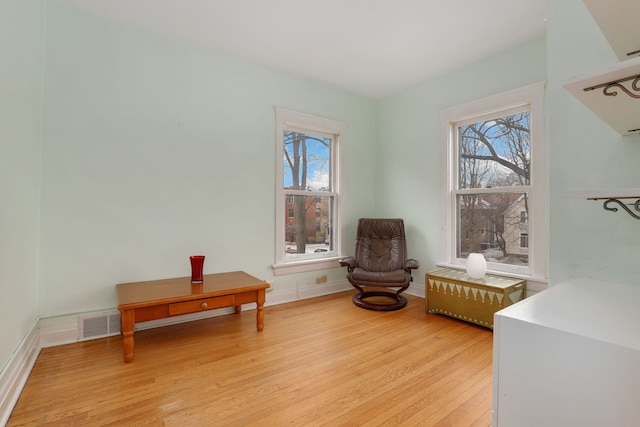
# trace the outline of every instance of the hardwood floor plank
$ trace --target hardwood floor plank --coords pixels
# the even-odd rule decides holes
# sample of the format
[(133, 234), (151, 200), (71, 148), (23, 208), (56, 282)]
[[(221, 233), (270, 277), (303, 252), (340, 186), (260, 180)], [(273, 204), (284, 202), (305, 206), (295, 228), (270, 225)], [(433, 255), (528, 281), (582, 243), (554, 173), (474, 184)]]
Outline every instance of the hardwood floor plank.
[[(438, 423), (437, 426), (450, 426), (454, 425), (463, 426), (471, 426), (478, 421), (478, 413), (483, 409), (491, 406), (492, 390), (491, 381), (486, 385), (463, 404), (458, 406)], [(486, 426), (491, 424), (483, 424)]]
[[(485, 365), (490, 366), (491, 353), (484, 342), (480, 341), (471, 346), (460, 346), (458, 351), (451, 355), (444, 361), (428, 371), (420, 380), (422, 387), (413, 394), (407, 397), (398, 405), (376, 418), (372, 419), (370, 425), (380, 425), (384, 423), (391, 425), (418, 425), (425, 423), (424, 419), (431, 418), (450, 399), (455, 398), (468, 387), (468, 383), (474, 380), (474, 376), (487, 376), (486, 372), (478, 369), (479, 365), (474, 361), (478, 357), (488, 361)], [(438, 418), (432, 420), (424, 425), (431, 425), (436, 423)]]
[(406, 309), (392, 312), (374, 312), (355, 307), (351, 301), (351, 291), (265, 308), (265, 328), (263, 332), (255, 331), (255, 310), (203, 320), (135, 332), (136, 360), (126, 365), (122, 360), (122, 343), (119, 336), (43, 349), (9, 420), (8, 426), (74, 425), (83, 426), (129, 425), (152, 426), (213, 426), (392, 425), (490, 425), (492, 331), (442, 316), (424, 314), (424, 300), (409, 295)]
[[(462, 360), (451, 357), (444, 360), (436, 360), (437, 365), (428, 366), (426, 371), (421, 373), (420, 377), (417, 378), (413, 387), (402, 386), (397, 390), (399, 398), (388, 408), (386, 412), (381, 413), (378, 417), (371, 420), (371, 425), (377, 425), (390, 418), (393, 423), (399, 423), (403, 416), (403, 409), (407, 408), (405, 412), (411, 413), (415, 411), (415, 407), (411, 404), (420, 404), (421, 397), (431, 398), (434, 397), (427, 392), (446, 381), (451, 382), (451, 374), (456, 370), (450, 370), (449, 366), (455, 363), (459, 364)], [(384, 406), (377, 404), (374, 408), (379, 411)], [(389, 395), (394, 395), (393, 390)], [(428, 400), (423, 401), (428, 403)]]
[[(388, 354), (386, 358), (376, 358), (375, 363), (366, 368), (364, 372), (357, 372), (353, 375), (349, 375), (346, 383), (333, 385), (332, 388), (326, 390), (328, 403), (323, 408), (319, 408), (314, 412), (309, 413), (300, 421), (309, 422), (315, 418), (327, 417), (327, 413), (336, 416), (359, 408), (362, 413), (359, 418), (363, 420), (377, 412), (383, 409), (389, 396), (404, 395), (409, 384), (414, 381), (419, 385), (421, 376), (438, 364), (442, 359), (447, 357), (447, 353), (442, 351), (449, 344), (437, 342), (431, 346), (419, 346), (413, 347), (409, 346), (399, 347), (395, 352)], [(394, 411), (403, 402), (401, 400), (389, 408)], [(367, 400), (371, 405), (363, 405), (362, 400)], [(422, 351), (426, 355), (422, 358), (418, 356)], [(394, 353), (403, 353), (402, 358)], [(440, 353), (439, 357), (431, 356)]]

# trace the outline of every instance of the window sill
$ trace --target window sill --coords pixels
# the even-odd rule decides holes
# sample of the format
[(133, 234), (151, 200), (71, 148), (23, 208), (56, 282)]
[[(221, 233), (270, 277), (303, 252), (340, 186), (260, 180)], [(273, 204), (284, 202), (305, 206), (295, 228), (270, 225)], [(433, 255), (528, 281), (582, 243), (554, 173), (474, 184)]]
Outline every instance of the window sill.
[(307, 272), (340, 267), (339, 260), (343, 257), (333, 257), (327, 258), (293, 262), (283, 264), (275, 264), (272, 266), (275, 276)]

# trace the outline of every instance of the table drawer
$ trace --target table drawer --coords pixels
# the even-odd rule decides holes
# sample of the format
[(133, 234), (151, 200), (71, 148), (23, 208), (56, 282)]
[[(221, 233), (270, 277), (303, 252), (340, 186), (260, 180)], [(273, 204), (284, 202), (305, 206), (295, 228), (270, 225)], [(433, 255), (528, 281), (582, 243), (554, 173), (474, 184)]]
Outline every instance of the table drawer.
[(172, 316), (186, 314), (203, 311), (231, 306), (235, 306), (234, 295), (225, 295), (225, 296), (206, 298), (190, 301), (169, 304), (169, 315)]

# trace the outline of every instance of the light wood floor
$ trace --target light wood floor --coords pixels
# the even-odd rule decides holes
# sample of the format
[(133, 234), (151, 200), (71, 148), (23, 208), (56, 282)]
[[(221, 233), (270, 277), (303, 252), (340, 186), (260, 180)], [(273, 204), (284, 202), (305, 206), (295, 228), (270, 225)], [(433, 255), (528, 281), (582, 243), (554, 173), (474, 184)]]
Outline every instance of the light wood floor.
[(492, 331), (446, 317), (425, 314), (423, 299), (410, 296), (407, 308), (393, 312), (374, 312), (355, 307), (351, 301), (351, 291), (308, 300), (265, 308), (265, 331), (257, 332), (255, 326), (255, 310), (177, 325), (135, 332), (135, 361), (129, 364), (123, 362), (120, 336), (43, 349), (9, 421), (7, 426), (100, 426), (104, 425), (125, 426), (379, 426), (486, 426), (490, 425), (491, 391)]

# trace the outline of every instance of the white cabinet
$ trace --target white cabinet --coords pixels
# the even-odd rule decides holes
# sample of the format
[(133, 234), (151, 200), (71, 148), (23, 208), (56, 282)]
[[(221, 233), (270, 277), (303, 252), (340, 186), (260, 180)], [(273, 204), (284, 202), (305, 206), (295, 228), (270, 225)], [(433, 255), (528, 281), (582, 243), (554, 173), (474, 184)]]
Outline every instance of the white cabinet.
[(638, 425), (640, 418), (640, 309), (640, 285), (604, 282), (585, 279), (559, 284), (496, 313), (494, 323), (493, 410), (492, 427), (521, 427), (612, 426), (621, 427)]

